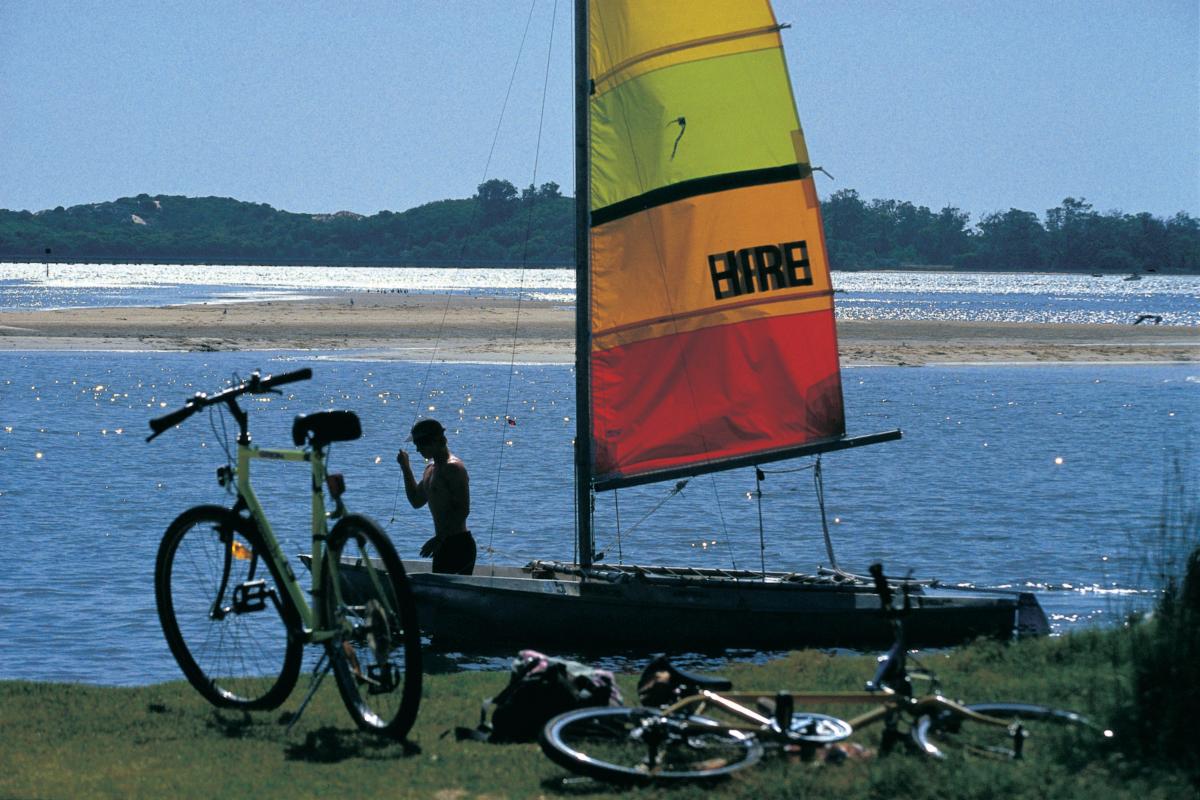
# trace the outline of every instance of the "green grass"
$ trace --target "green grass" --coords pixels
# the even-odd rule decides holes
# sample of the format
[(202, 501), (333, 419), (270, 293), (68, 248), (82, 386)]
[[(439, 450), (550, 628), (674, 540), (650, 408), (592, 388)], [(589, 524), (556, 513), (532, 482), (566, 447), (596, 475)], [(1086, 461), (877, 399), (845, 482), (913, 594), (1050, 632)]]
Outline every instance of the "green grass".
[[(138, 689), (0, 681), (0, 797), (36, 798), (113, 797), (423, 797), (451, 800), (463, 798), (602, 797), (615, 796), (692, 798), (709, 788), (618, 790), (588, 781), (562, 780), (567, 775), (543, 756), (537, 744), (495, 745), (458, 741), (442, 733), (478, 722), (480, 698), (495, 694), (508, 680), (504, 672), (425, 676), (425, 697), (409, 746), (381, 741), (354, 729), (332, 685), (328, 682), (289, 735), (285, 723), (303, 695), (303, 682), (281, 710), (247, 715), (212, 709), (183, 681)], [(771, 760), (715, 788), (724, 797), (791, 798), (841, 792), (857, 798), (1135, 798), (1146, 800), (1194, 796), (1186, 771), (1163, 760), (1141, 757), (1134, 748), (1078, 747), (1021, 764), (963, 760), (936, 763), (905, 753), (834, 766)], [(1006, 644), (983, 643), (921, 657), (941, 676), (947, 694), (977, 701), (1016, 699), (1074, 708), (1106, 723), (1127, 714), (1136, 678), (1130, 658), (1139, 628)], [(763, 665), (730, 664), (723, 671), (739, 689), (859, 688), (872, 669), (872, 658), (801, 651)], [(627, 699), (635, 697), (632, 676), (620, 676)], [(878, 731), (869, 731), (862, 742), (870, 747)]]

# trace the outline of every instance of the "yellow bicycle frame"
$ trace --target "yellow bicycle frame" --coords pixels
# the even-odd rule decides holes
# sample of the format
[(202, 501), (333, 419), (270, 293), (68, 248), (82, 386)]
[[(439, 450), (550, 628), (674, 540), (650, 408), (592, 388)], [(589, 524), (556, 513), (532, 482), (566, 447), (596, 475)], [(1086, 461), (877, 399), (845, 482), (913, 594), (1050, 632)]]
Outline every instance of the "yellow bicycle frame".
[(283, 569), (284, 587), (300, 614), (306, 643), (321, 642), (331, 638), (338, 632), (329, 628), (328, 621), (324, 619), (324, 605), (310, 606), (288, 560), (282, 551), (268, 519), (251, 485), (250, 462), (255, 459), (275, 461), (308, 461), (311, 466), (312, 490), (312, 510), (311, 514), (312, 548), (311, 575), (314, 594), (320, 589), (324, 569), (336, 569), (335, 565), (327, 563), (325, 545), (328, 535), (328, 521), (345, 515), (346, 509), (339, 498), (333, 512), (327, 513), (324, 500), (323, 489), (327, 473), (324, 459), (320, 451), (308, 449), (288, 449), (260, 448), (252, 444), (239, 442), (236, 475), (236, 491), (257, 527), (268, 551), (267, 556)]
[[(976, 712), (939, 694), (911, 697), (906, 697), (891, 690), (878, 691), (806, 692), (785, 692), (792, 697), (797, 711), (807, 710), (813, 704), (875, 705), (876, 707), (846, 721), (854, 733), (894, 711), (913, 711), (948, 710), (964, 718), (999, 727), (1008, 727), (1010, 722)], [(773, 729), (774, 720), (751, 709), (749, 704), (775, 696), (775, 692), (736, 692), (720, 693), (702, 688), (695, 694), (685, 697), (662, 709), (662, 716), (704, 714), (706, 705), (716, 707), (751, 724), (746, 726), (734, 725), (721, 725), (725, 729), (760, 734), (766, 729)]]

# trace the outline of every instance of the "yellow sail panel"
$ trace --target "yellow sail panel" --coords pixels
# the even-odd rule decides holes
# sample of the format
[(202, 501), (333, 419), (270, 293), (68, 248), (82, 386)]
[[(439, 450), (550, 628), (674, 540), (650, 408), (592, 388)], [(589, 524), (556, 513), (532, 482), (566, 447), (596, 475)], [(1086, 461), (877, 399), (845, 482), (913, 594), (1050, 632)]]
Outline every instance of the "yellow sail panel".
[(726, 0), (657, 0), (648, 4), (642, 0), (593, 0), (589, 7), (589, 22), (592, 32), (591, 64), (596, 93), (604, 93), (614, 83), (675, 64), (757, 49), (779, 47), (778, 28), (769, 4), (765, 0), (733, 2)]
[[(736, 189), (683, 199), (592, 228), (592, 330), (594, 350), (651, 337), (767, 316), (784, 315), (832, 308), (832, 293), (818, 211), (808, 200), (812, 178)], [(620, 296), (619, 304), (604, 300)], [(790, 210), (788, 214), (776, 213), (782, 207)]]
[(690, 63), (649, 73), (594, 98), (591, 107), (591, 204), (594, 211), (655, 190), (709, 176), (772, 168), (798, 163), (794, 135), (800, 127), (792, 102), (791, 87), (780, 49), (776, 48)]

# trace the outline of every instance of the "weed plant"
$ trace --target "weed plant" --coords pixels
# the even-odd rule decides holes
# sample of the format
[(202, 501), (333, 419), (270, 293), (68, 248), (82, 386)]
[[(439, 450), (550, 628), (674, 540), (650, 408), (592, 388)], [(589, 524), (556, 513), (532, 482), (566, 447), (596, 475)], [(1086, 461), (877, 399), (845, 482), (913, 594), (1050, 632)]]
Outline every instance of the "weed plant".
[[(1195, 733), (1200, 714), (1200, 504), (1180, 490), (1178, 502), (1165, 504), (1158, 538), (1160, 545), (1157, 551), (1162, 592), (1151, 617), (1131, 624), (1128, 634), (1129, 681), (1131, 689), (1118, 713), (1122, 747), (1129, 756), (1147, 762), (1164, 762), (1182, 769), (1200, 788), (1200, 752)], [(1184, 486), (1190, 482), (1179, 481), (1177, 485)]]

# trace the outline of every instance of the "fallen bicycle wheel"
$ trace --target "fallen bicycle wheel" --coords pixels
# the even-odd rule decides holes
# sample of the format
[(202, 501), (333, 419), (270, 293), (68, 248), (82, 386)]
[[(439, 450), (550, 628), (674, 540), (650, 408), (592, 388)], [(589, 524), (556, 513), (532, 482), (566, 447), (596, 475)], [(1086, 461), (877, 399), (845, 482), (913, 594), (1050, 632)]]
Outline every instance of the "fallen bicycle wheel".
[(956, 754), (1015, 760), (1027, 758), (1045, 757), (1053, 751), (1055, 740), (1064, 740), (1064, 746), (1073, 746), (1084, 740), (1093, 745), (1113, 735), (1111, 731), (1103, 730), (1078, 713), (1039, 705), (1006, 702), (967, 705), (970, 711), (1003, 721), (1005, 725), (991, 724), (965, 717), (948, 710), (920, 717), (912, 729), (913, 741), (922, 752), (932, 757), (941, 758)]
[(543, 730), (540, 740), (543, 751), (556, 763), (575, 773), (615, 783), (642, 784), (716, 780), (757, 763), (762, 756), (763, 748), (754, 736), (740, 731), (730, 730), (711, 719), (692, 715), (663, 715), (660, 711), (646, 708), (596, 708), (572, 711), (552, 719)]

